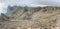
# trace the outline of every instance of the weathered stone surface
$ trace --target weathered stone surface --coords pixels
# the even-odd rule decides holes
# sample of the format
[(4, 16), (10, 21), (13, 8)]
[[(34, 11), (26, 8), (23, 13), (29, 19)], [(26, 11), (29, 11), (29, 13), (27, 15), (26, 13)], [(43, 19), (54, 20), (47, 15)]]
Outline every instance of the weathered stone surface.
[(59, 7), (52, 7), (48, 6), (50, 7), (46, 6), (47, 7), (27, 7), (29, 8), (25, 7), (14, 7), (14, 10), (11, 11), (6, 14), (7, 15), (6, 17), (3, 13), (2, 16), (1, 18), (0, 16), (0, 20), (10, 20), (8, 21), (4, 21), (0, 22), (0, 26), (1, 24), (0, 28), (3, 29), (55, 29), (60, 28), (56, 26), (59, 26), (60, 22), (59, 20), (60, 18), (59, 14), (60, 16), (60, 11)]

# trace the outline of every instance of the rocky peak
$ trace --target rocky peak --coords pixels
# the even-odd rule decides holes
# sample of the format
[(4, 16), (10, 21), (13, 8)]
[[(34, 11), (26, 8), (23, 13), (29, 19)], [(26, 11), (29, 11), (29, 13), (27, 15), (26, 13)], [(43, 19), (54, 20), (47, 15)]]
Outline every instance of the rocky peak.
[(45, 7), (22, 7), (16, 6), (14, 7), (13, 5), (13, 10), (9, 11), (8, 12), (6, 15), (2, 13), (0, 17), (1, 19), (0, 20), (6, 21), (4, 20), (8, 20), (10, 21), (6, 22), (1, 23), (5, 26), (2, 28), (6, 29), (4, 28), (11, 29), (16, 29), (27, 28), (31, 27), (29, 28), (35, 29), (39, 28), (40, 29), (56, 29), (57, 27), (60, 28), (59, 26), (60, 24), (60, 7), (47, 6)]
[[(35, 13), (39, 12), (40, 15), (41, 11), (43, 13), (47, 12), (48, 13), (53, 13), (53, 11), (60, 10), (60, 7), (49, 6), (43, 7), (26, 7), (28, 6), (25, 7), (13, 6), (13, 10), (11, 9), (9, 9), (13, 11), (9, 11), (11, 12), (6, 14), (10, 14), (7, 16), (11, 16), (17, 19), (18, 19), (19, 16), (19, 19), (32, 19), (30, 18), (34, 16), (31, 16)], [(12, 8), (12, 7), (11, 6), (11, 8)], [(36, 13), (36, 15), (37, 15), (37, 14)], [(36, 16), (35, 15), (35, 17), (36, 17)]]

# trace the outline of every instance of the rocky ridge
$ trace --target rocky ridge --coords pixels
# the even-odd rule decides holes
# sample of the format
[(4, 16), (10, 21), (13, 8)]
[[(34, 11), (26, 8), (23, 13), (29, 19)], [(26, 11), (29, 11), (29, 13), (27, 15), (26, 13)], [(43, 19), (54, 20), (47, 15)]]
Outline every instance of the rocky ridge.
[[(60, 22), (59, 23), (60, 15), (60, 7), (47, 6), (45, 7), (18, 7), (16, 6), (12, 8), (13, 10), (8, 12), (6, 15), (6, 17), (4, 14), (3, 16), (5, 16), (6, 20), (5, 18), (5, 20), (0, 22), (0, 24), (1, 22), (4, 27), (0, 26), (3, 27), (0, 29), (4, 29), (2, 28), (7, 29), (21, 29), (19, 28), (23, 29), (22, 28), (28, 29), (26, 28), (30, 29), (29, 28), (33, 29), (37, 28), (42, 29), (57, 29), (57, 26), (59, 29), (60, 24), (59, 26)], [(11, 9), (11, 8), (10, 7), (10, 9)], [(6, 21), (7, 20), (9, 21)], [(2, 17), (2, 18), (3, 18), (3, 17)]]

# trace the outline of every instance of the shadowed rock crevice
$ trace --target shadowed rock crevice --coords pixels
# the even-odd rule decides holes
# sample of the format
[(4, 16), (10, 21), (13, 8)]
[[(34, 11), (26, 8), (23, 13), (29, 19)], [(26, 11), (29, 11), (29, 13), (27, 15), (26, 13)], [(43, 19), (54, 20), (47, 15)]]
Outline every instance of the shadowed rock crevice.
[(10, 18), (4, 14), (2, 13), (1, 12), (0, 21), (9, 21)]

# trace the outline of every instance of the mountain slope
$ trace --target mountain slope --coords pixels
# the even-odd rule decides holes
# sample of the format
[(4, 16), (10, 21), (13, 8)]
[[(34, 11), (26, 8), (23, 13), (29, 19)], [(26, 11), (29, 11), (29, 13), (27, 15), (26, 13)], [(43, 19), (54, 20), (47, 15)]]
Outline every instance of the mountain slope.
[[(60, 16), (60, 7), (50, 6), (48, 6), (44, 7), (14, 7), (14, 9), (6, 14), (6, 15), (11, 18), (7, 19), (10, 21), (3, 21), (5, 22), (2, 21), (3, 26), (4, 24), (6, 25), (2, 28), (6, 28), (11, 29), (13, 28), (15, 29), (19, 29), (22, 28), (20, 29), (24, 28), (28, 28), (29, 29), (29, 28), (33, 29), (37, 28), (44, 29), (55, 29), (59, 28), (60, 20), (59, 22)], [(0, 21), (0, 23), (1, 23), (1, 22)]]

